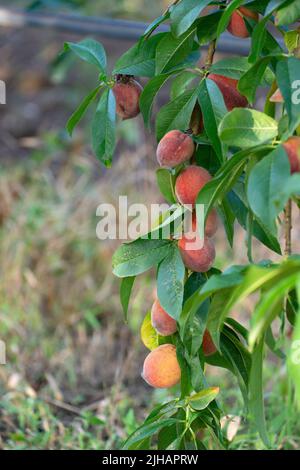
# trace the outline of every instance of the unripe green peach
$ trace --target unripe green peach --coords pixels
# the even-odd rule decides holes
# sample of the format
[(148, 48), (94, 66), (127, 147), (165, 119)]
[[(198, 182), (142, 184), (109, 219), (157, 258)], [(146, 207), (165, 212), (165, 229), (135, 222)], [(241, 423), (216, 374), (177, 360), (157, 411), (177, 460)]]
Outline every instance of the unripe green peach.
[(178, 245), (181, 255), (183, 261), (185, 266), (192, 271), (197, 272), (205, 272), (209, 270), (212, 266), (215, 259), (215, 248), (212, 240), (207, 237), (204, 238), (204, 241), (200, 240), (199, 235), (192, 232), (186, 234), (178, 241)]
[(204, 333), (203, 338), (202, 346), (203, 352), (205, 356), (209, 356), (213, 354), (217, 351), (217, 349), (214, 343), (208, 330), (206, 329)]
[(285, 149), (289, 159), (291, 171), (292, 174), (300, 172), (300, 137), (296, 136), (292, 136), (282, 145)]
[(152, 325), (160, 336), (168, 336), (174, 334), (177, 330), (177, 324), (175, 320), (162, 308), (159, 301), (155, 300), (152, 306), (151, 313), (151, 321)]
[(211, 176), (208, 171), (204, 168), (195, 165), (191, 165), (183, 170), (176, 179), (175, 188), (176, 197), (181, 204), (188, 204), (195, 205), (196, 200), (199, 192), (204, 186), (207, 182), (211, 180)]
[(155, 388), (169, 388), (175, 385), (180, 381), (181, 375), (181, 370), (177, 359), (175, 346), (171, 344), (164, 344), (149, 353), (144, 362), (143, 371), (142, 375), (145, 381), (151, 386)]
[(139, 98), (142, 91), (142, 86), (135, 80), (131, 77), (125, 76), (118, 76), (117, 81), (113, 87), (113, 91), (116, 101), (116, 111), (119, 116), (124, 120), (136, 117), (140, 113), (139, 102)]
[(251, 18), (258, 22), (259, 18), (259, 14), (248, 9), (245, 7), (241, 7), (234, 11), (231, 17), (229, 24), (227, 28), (230, 33), (236, 37), (245, 38), (249, 37), (249, 34), (244, 17)]
[(237, 88), (238, 80), (220, 75), (214, 74), (208, 74), (208, 78), (214, 81), (217, 85), (221, 92), (223, 96), (226, 107), (230, 111), (235, 108), (240, 107), (247, 107), (248, 103), (247, 99), (242, 95), (239, 92)]
[(157, 159), (160, 165), (166, 167), (174, 167), (190, 159), (194, 152), (195, 147), (192, 138), (188, 135), (178, 130), (172, 130), (167, 133), (160, 141), (157, 148)]

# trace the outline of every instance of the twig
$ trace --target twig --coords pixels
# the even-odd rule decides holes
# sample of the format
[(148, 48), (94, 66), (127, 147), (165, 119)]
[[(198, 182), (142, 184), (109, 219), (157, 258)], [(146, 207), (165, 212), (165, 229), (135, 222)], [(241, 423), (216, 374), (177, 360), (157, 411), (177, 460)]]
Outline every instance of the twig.
[(285, 235), (285, 248), (284, 252), (285, 256), (290, 256), (292, 252), (292, 242), (291, 238), (292, 224), (292, 202), (290, 198), (286, 205), (284, 212)]
[(205, 62), (205, 66), (208, 67), (212, 65), (216, 48), (216, 38), (215, 40), (211, 41), (209, 45), (207, 54)]

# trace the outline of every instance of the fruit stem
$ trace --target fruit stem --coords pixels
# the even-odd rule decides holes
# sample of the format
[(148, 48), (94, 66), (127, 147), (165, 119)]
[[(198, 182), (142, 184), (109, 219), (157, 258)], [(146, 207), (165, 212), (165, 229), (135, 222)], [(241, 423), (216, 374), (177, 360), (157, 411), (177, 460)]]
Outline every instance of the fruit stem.
[(291, 239), (292, 223), (292, 202), (290, 198), (287, 203), (284, 211), (285, 231), (285, 250), (284, 252), (285, 256), (290, 256), (292, 252), (292, 243)]

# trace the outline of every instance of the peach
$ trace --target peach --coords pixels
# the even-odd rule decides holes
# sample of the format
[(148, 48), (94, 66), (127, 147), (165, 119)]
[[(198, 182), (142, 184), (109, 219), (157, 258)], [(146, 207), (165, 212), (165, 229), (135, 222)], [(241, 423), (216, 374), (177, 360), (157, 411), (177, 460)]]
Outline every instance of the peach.
[(119, 76), (118, 74), (115, 85), (113, 87), (113, 91), (116, 101), (116, 111), (119, 116), (124, 120), (136, 117), (140, 113), (139, 102), (139, 98), (142, 91), (142, 86), (135, 80), (130, 76)]
[(161, 139), (158, 145), (157, 150), (157, 159), (160, 165), (161, 166), (170, 167), (174, 167), (190, 159), (194, 152), (195, 147), (192, 138), (188, 135), (178, 130), (171, 130)]
[(240, 7), (235, 11), (233, 13), (230, 20), (229, 24), (227, 28), (230, 33), (236, 37), (245, 38), (249, 37), (249, 34), (244, 17), (251, 18), (257, 22), (259, 19), (258, 13), (252, 11), (244, 7)]
[(283, 103), (283, 97), (281, 92), (278, 88), (270, 98), (270, 102), (277, 103)]
[(207, 182), (211, 180), (211, 176), (208, 171), (204, 168), (195, 165), (191, 165), (183, 170), (176, 179), (175, 188), (176, 197), (181, 204), (188, 204), (195, 205), (197, 197), (199, 192), (204, 186)]
[(295, 136), (291, 136), (283, 145), (283, 147), (284, 147), (289, 159), (291, 171), (292, 174), (300, 172), (300, 137)]
[(191, 233), (186, 234), (178, 241), (178, 245), (181, 255), (183, 261), (185, 266), (192, 271), (197, 272), (205, 272), (209, 270), (212, 266), (215, 258), (215, 248), (213, 242), (207, 237), (204, 238), (204, 241), (201, 241), (198, 235), (193, 232), (189, 232)]
[(157, 388), (169, 388), (175, 385), (180, 381), (181, 375), (180, 367), (177, 359), (175, 346), (171, 344), (164, 344), (149, 353), (144, 362), (142, 375), (145, 381), (151, 386)]
[(205, 235), (208, 237), (213, 237), (217, 231), (218, 227), (218, 217), (216, 209), (213, 208), (208, 214), (206, 221), (205, 230)]
[(240, 107), (247, 107), (248, 103), (247, 99), (238, 92), (237, 88), (238, 80), (227, 77), (221, 75), (213, 74), (208, 74), (208, 78), (214, 81), (217, 85), (221, 92), (223, 96), (226, 107), (230, 111), (235, 108)]
[[(208, 214), (206, 221), (205, 228), (205, 236), (206, 236), (210, 238), (214, 236), (217, 230), (218, 226), (218, 217), (216, 209), (213, 208)], [(197, 229), (196, 218), (196, 214), (194, 211), (192, 218), (192, 229), (195, 233)]]
[(152, 325), (160, 336), (168, 336), (174, 334), (177, 330), (177, 324), (175, 320), (162, 308), (159, 301), (155, 300), (152, 306), (151, 313), (151, 321)]
[(203, 338), (202, 346), (203, 352), (205, 356), (209, 356), (213, 354), (217, 351), (217, 349), (214, 344), (210, 334), (208, 330), (206, 329), (204, 333)]

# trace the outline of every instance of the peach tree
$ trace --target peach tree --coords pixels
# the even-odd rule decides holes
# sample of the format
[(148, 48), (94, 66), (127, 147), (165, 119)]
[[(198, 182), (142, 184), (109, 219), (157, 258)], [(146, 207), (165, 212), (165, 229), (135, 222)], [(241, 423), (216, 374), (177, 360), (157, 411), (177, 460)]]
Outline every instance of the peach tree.
[[(222, 410), (218, 399), (219, 387), (211, 387), (205, 364), (226, 369), (235, 376), (244, 402), (244, 415), (255, 429), (266, 447), (272, 447), (264, 414), (263, 364), (266, 353), (276, 355), (286, 364), (296, 402), (300, 403), (300, 370), (296, 352), (300, 339), (300, 257), (292, 253), (291, 234), (292, 204), (299, 207), (300, 185), (300, 0), (177, 0), (158, 18), (149, 25), (139, 41), (118, 59), (112, 71), (108, 70), (105, 50), (100, 43), (92, 39), (65, 44), (65, 51), (71, 51), (95, 67), (99, 82), (69, 119), (67, 126), (70, 135), (91, 103), (97, 102), (91, 128), (93, 150), (99, 161), (107, 167), (111, 166), (116, 143), (117, 119), (130, 119), (141, 113), (146, 127), (154, 130), (157, 140), (157, 183), (162, 194), (171, 207), (147, 236), (121, 245), (113, 256), (113, 273), (121, 279), (121, 301), (126, 317), (135, 278), (153, 267), (157, 273), (157, 298), (142, 324), (142, 339), (150, 351), (144, 362), (143, 378), (154, 387), (163, 388), (174, 387), (174, 398), (155, 407), (142, 425), (124, 443), (126, 450), (156, 447), (160, 449), (205, 449), (202, 430), (208, 430), (217, 446), (225, 449), (228, 443), (221, 429), (220, 419), (228, 410)], [(232, 266), (222, 271), (214, 267), (215, 250), (213, 238), (218, 228), (218, 219), (223, 222), (229, 246), (240, 249), (234, 242), (235, 225), (239, 224), (245, 231), (245, 247), (249, 264)], [(249, 54), (244, 57), (236, 56), (215, 60), (215, 53), (226, 29), (238, 43), (250, 37)], [(186, 204), (191, 204), (193, 211), (192, 238), (203, 240), (200, 248), (188, 250), (185, 234), (179, 240), (175, 233), (181, 223)], [(256, 298), (247, 329), (231, 316), (233, 309), (254, 293)], [(253, 259), (253, 237), (282, 258), (276, 262)], [(152, 107), (157, 94), (167, 84), (170, 100), (153, 116)], [(258, 87), (265, 90), (264, 106), (258, 110), (254, 108)], [(292, 332), (292, 338), (285, 352), (280, 348), (288, 327)], [(282, 227), (285, 234), (283, 247), (278, 239)], [(280, 320), (280, 331), (274, 332), (274, 322)], [(166, 239), (163, 232), (167, 226), (172, 235)], [(143, 89), (139, 82), (141, 76), (147, 82)], [(164, 23), (170, 27), (161, 31), (159, 26)], [(204, 205), (204, 222), (200, 209)], [(204, 223), (202, 232), (196, 228)]]

